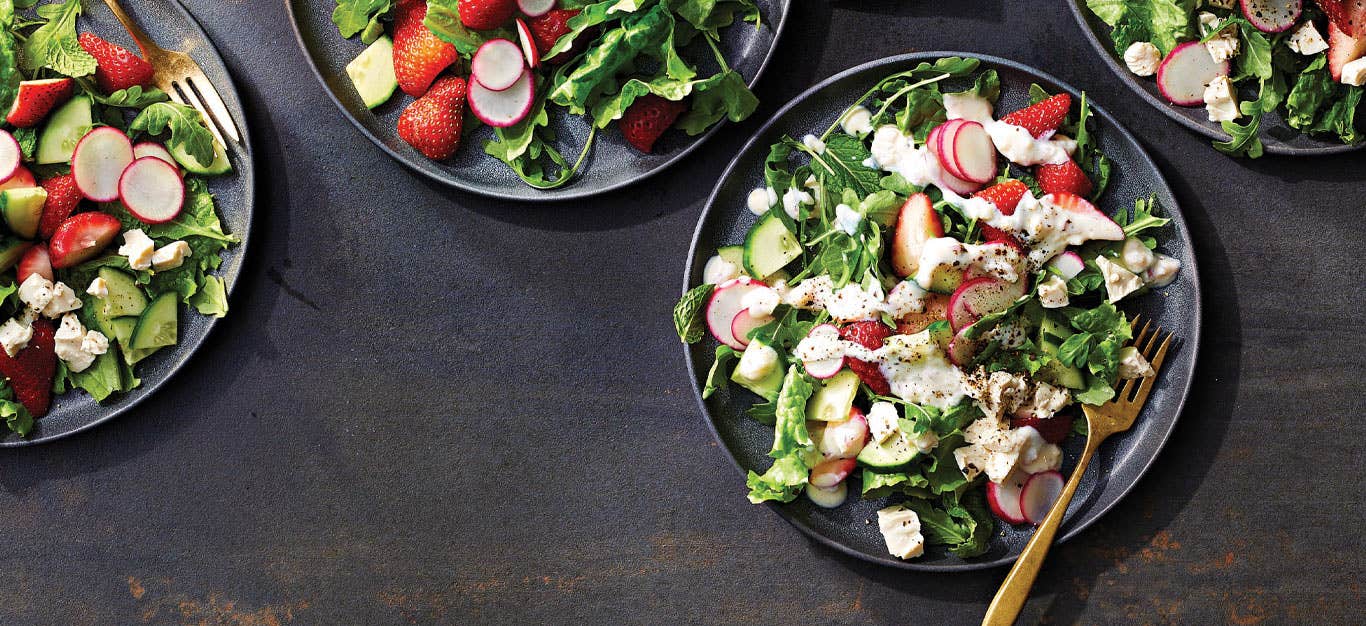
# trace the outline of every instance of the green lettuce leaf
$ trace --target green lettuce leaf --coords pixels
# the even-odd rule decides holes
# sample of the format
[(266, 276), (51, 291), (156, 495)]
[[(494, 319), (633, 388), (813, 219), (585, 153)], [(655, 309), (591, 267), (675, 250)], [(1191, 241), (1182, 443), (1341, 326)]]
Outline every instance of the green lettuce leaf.
[(15, 16), (15, 8), (12, 0), (0, 0), (0, 108), (7, 111), (12, 104), (22, 77), (18, 70), (18, 52), (17, 43), (12, 30)]
[(336, 0), (337, 5), (332, 15), (332, 20), (343, 37), (350, 38), (359, 33), (362, 34), (362, 41), (367, 44), (371, 43), (385, 32), (381, 19), (387, 15), (393, 6), (391, 0)]
[(1165, 57), (1180, 41), (1191, 38), (1193, 30), (1190, 18), (1193, 8), (1193, 0), (1086, 0), (1087, 7), (1105, 23), (1112, 27), (1111, 37), (1116, 51), (1121, 54), (1134, 42), (1147, 41), (1158, 47)]

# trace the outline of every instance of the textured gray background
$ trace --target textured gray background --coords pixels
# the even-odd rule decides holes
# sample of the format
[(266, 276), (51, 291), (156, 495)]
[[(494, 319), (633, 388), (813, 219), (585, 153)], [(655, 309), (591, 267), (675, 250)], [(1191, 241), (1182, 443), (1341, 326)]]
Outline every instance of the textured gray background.
[[(758, 119), (721, 134), (670, 174), (613, 196), (562, 206), (508, 206), (430, 186), (381, 155), (325, 98), (291, 37), (282, 4), (265, 0), (187, 0), (233, 69), (250, 113), (262, 182), (252, 250), (230, 316), (172, 384), (128, 415), (90, 432), (42, 447), (5, 451), (0, 469), (0, 623), (679, 623), (975, 623), (1005, 571), (960, 575), (920, 575), (865, 565), (813, 544), (769, 511), (745, 504), (740, 478), (711, 439), (698, 412), (668, 317), (702, 196)], [(812, 82), (857, 63), (910, 49), (974, 49), (1031, 63), (1089, 91), (1142, 138), (1171, 179), (1193, 228), (1208, 305), (1198, 384), (1170, 445), (1133, 494), (1094, 527), (1053, 553), (1025, 620), (1064, 623), (1195, 622), (1249, 624), (1359, 621), (1362, 592), (1363, 353), (1361, 187), (1366, 153), (1328, 159), (1231, 161), (1126, 91), (1093, 56), (1061, 2), (799, 2), (761, 91), (768, 112)]]

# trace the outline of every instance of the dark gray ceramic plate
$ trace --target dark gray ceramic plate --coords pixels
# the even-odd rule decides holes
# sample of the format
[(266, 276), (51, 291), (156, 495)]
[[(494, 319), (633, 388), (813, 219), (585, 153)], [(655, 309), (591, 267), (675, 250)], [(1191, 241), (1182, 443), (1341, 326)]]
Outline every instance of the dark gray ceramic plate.
[[(1094, 15), (1085, 5), (1085, 0), (1070, 0), (1069, 7), (1092, 46), (1116, 75), (1147, 102), (1181, 124), (1214, 140), (1227, 141), (1229, 137), (1217, 122), (1210, 122), (1203, 107), (1183, 107), (1174, 105), (1163, 99), (1154, 79), (1139, 77), (1129, 72), (1120, 55), (1114, 50), (1110, 37), (1110, 27)], [(1347, 152), (1366, 147), (1366, 143), (1351, 145), (1314, 138), (1289, 126), (1279, 110), (1264, 116), (1259, 133), (1266, 153), (1297, 156), (1323, 155)]]
[[(1192, 243), (1173, 194), (1156, 166), (1136, 140), (1101, 107), (1091, 104), (1099, 119), (1099, 146), (1116, 161), (1115, 175), (1099, 206), (1108, 213), (1133, 206), (1134, 200), (1154, 193), (1175, 227), (1158, 249), (1183, 261), (1178, 280), (1163, 290), (1123, 306), (1131, 314), (1140, 313), (1174, 332), (1178, 338), (1145, 409), (1133, 430), (1107, 441), (1084, 478), (1062, 526), (1062, 541), (1074, 536), (1116, 504), (1134, 485), (1154, 460), (1174, 427), (1191, 385), (1200, 333), (1200, 293)], [(685, 289), (701, 283), (702, 266), (719, 246), (739, 243), (754, 220), (745, 205), (746, 194), (763, 182), (763, 162), (770, 145), (784, 135), (796, 137), (827, 127), (859, 96), (887, 74), (908, 69), (921, 61), (946, 56), (975, 56), (1000, 73), (1003, 89), (998, 111), (1016, 110), (1028, 103), (1028, 86), (1034, 82), (1055, 93), (1064, 91), (1080, 96), (1074, 88), (1036, 70), (1005, 59), (959, 52), (926, 52), (888, 58), (859, 66), (823, 81), (783, 108), (752, 138), (726, 170), (708, 202), (695, 233), (685, 276)], [(888, 500), (863, 501), (855, 497), (837, 509), (821, 509), (803, 497), (789, 504), (771, 505), (779, 514), (816, 540), (842, 552), (877, 563), (914, 570), (968, 570), (997, 566), (1014, 561), (1030, 535), (1025, 529), (1002, 525), (986, 554), (966, 561), (931, 545), (922, 558), (907, 562), (889, 556), (876, 523), (876, 510), (886, 505)], [(702, 401), (700, 387), (712, 362), (716, 343), (710, 338), (685, 349), (694, 391), (715, 435), (742, 472), (767, 469), (773, 430), (744, 416), (755, 396), (736, 388)], [(1072, 468), (1082, 443), (1074, 438), (1066, 448), (1065, 470)], [(737, 506), (743, 501), (743, 480), (733, 480), (719, 487), (735, 491)]]
[[(250, 141), (240, 100), (225, 66), (209, 39), (194, 19), (179, 3), (168, 0), (150, 0), (128, 5), (132, 15), (159, 45), (168, 49), (185, 51), (197, 61), (222, 97), (243, 137), (243, 144), (227, 147), (235, 173), (209, 179), (225, 231), (238, 235), (243, 243), (224, 253), (220, 272), (230, 294), (236, 285), (246, 251), (254, 203), (254, 183)], [(179, 344), (172, 349), (164, 349), (138, 364), (136, 371), (143, 384), (134, 391), (107, 399), (104, 405), (98, 404), (81, 390), (73, 391), (56, 398), (49, 413), (37, 421), (34, 429), (26, 439), (10, 434), (0, 441), (0, 446), (20, 446), (46, 442), (90, 428), (126, 412), (165, 384), (197, 351), (217, 320), (182, 306)], [(79, 21), (81, 30), (90, 30), (115, 43), (136, 50), (135, 45), (103, 4), (90, 3)]]
[[(669, 132), (656, 144), (654, 153), (644, 155), (628, 145), (614, 127), (598, 133), (593, 148), (574, 180), (559, 189), (540, 190), (527, 186), (507, 166), (483, 153), (483, 144), (493, 135), (490, 128), (482, 126), (462, 140), (462, 147), (454, 158), (443, 163), (426, 158), (397, 136), (396, 123), (402, 111), (412, 100), (399, 90), (392, 99), (371, 112), (364, 106), (345, 72), (345, 66), (366, 47), (358, 39), (342, 39), (330, 17), (336, 3), (329, 0), (286, 0), (298, 41), (329, 96), (358, 129), (393, 158), (433, 180), (460, 189), (500, 199), (522, 201), (552, 201), (586, 197), (610, 191), (642, 180), (676, 163), (726, 124), (718, 124), (702, 135), (692, 138), (681, 132)], [(740, 72), (752, 87), (769, 60), (787, 16), (790, 0), (755, 0), (763, 15), (761, 29), (740, 23), (722, 31), (721, 47), (731, 67)], [(550, 122), (560, 134), (562, 153), (576, 155), (588, 135), (589, 125), (580, 117), (567, 117)]]

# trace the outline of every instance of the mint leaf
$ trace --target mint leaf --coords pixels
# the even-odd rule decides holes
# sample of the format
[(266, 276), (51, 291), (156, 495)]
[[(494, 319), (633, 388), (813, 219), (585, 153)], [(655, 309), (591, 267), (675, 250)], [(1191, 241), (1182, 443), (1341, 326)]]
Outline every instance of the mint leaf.
[(682, 296), (674, 308), (673, 313), (673, 319), (676, 331), (683, 343), (694, 343), (700, 340), (705, 333), (704, 315), (706, 303), (714, 290), (715, 286), (711, 284), (704, 284), (691, 289)]

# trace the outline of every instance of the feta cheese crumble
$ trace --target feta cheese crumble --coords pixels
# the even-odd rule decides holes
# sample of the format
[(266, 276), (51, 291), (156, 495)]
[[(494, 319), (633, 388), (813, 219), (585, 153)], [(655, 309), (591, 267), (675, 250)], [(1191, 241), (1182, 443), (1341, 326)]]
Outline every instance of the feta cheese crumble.
[(739, 277), (742, 271), (738, 265), (729, 261), (718, 254), (711, 257), (704, 266), (703, 273), (703, 281), (707, 283), (717, 285)]
[(1143, 286), (1144, 282), (1140, 277), (1123, 266), (1107, 257), (1102, 255), (1096, 258), (1096, 263), (1103, 277), (1107, 293), (1107, 299), (1112, 303), (1118, 302), (1126, 296), (1136, 291)]
[(1352, 61), (1343, 66), (1341, 76), (1341, 82), (1347, 85), (1356, 86), (1361, 86), (1366, 83), (1366, 56)]
[(1161, 61), (1161, 54), (1157, 47), (1151, 43), (1139, 41), (1130, 45), (1124, 52), (1124, 60), (1129, 70), (1135, 75), (1144, 77), (1154, 75), (1157, 71)]
[(824, 141), (812, 134), (808, 134), (803, 137), (802, 141), (803, 145), (818, 155), (823, 154), (826, 149), (826, 145)]
[(878, 401), (872, 405), (866, 417), (873, 440), (880, 444), (884, 443), (900, 432), (898, 411), (892, 403)]
[(1069, 297), (1065, 281), (1057, 275), (1050, 275), (1047, 279), (1041, 282), (1038, 287), (1038, 294), (1042, 308), (1051, 309), (1065, 307), (1069, 305)]
[(1237, 101), (1233, 93), (1232, 83), (1227, 76), (1218, 76), (1206, 86), (1203, 95), (1209, 121), (1218, 122), (1235, 120), (1241, 115)]
[[(1231, 24), (1219, 30), (1218, 35), (1204, 42), (1205, 46), (1213, 60), (1217, 63), (1228, 61), (1238, 54), (1239, 42), (1236, 24)], [(1210, 12), (1201, 12), (1198, 16), (1201, 34), (1206, 37), (1212, 34), (1222, 20)]]
[(1317, 30), (1312, 21), (1306, 20), (1296, 31), (1289, 36), (1287, 44), (1290, 49), (1302, 55), (1311, 56), (1327, 50), (1329, 46), (1322, 36)]
[(98, 298), (106, 298), (108, 295), (108, 282), (103, 278), (98, 276), (92, 280), (86, 291), (87, 294)]
[(155, 251), (151, 260), (152, 268), (158, 271), (162, 271), (177, 268), (183, 264), (184, 259), (191, 256), (192, 252), (188, 244), (184, 241), (176, 241), (160, 248)]
[(140, 229), (134, 229), (124, 232), (124, 243), (117, 250), (117, 254), (127, 257), (131, 268), (135, 270), (146, 270), (152, 267), (152, 259), (155, 252), (155, 243)]
[(72, 372), (81, 372), (88, 368), (94, 361), (97, 356), (106, 352), (108, 348), (108, 340), (103, 334), (92, 330), (87, 332), (75, 314), (69, 313), (64, 316), (54, 336), (54, 350), (57, 356), (64, 361)]
[(920, 531), (920, 522), (916, 513), (900, 505), (893, 505), (878, 511), (878, 525), (891, 555), (906, 559), (922, 555), (924, 551), (924, 538)]
[(52, 296), (48, 302), (41, 310), (42, 315), (49, 318), (55, 319), (63, 314), (80, 308), (83, 304), (76, 296), (75, 292), (67, 285), (59, 281), (54, 284), (51, 291)]
[(775, 349), (767, 345), (755, 341), (750, 343), (743, 353), (736, 367), (736, 374), (750, 381), (761, 381), (775, 370), (778, 365), (779, 356)]
[(26, 346), (32, 337), (33, 331), (30, 324), (22, 320), (16, 318), (6, 321), (0, 328), (0, 345), (8, 356), (13, 357)]

